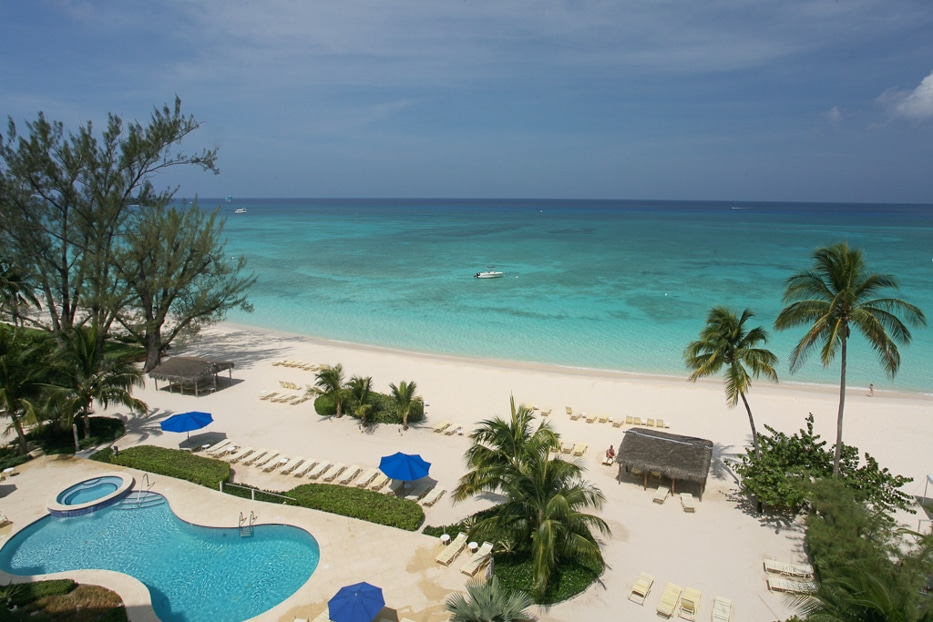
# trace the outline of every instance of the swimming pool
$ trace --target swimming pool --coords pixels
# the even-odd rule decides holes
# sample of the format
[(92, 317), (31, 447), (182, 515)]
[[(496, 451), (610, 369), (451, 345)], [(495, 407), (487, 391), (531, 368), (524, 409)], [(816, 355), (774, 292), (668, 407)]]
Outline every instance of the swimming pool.
[(147, 586), (155, 612), (164, 622), (241, 622), (273, 607), (290, 596), (306, 582), (318, 565), (320, 553), (317, 541), (306, 530), (286, 525), (257, 525), (250, 536), (243, 538), (237, 528), (210, 528), (190, 524), (177, 518), (162, 495), (148, 493), (146, 500), (138, 502), (130, 498), (109, 507), (81, 516), (66, 518), (47, 516), (17, 533), (0, 551), (0, 568), (12, 574), (32, 575), (83, 569), (107, 569), (134, 576)]

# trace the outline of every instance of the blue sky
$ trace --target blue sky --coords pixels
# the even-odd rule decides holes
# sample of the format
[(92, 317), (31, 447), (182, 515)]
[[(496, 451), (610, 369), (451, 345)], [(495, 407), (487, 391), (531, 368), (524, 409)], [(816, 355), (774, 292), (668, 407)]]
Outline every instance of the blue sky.
[(100, 127), (108, 112), (146, 122), (153, 108), (181, 97), (184, 111), (204, 123), (184, 148), (219, 147), (220, 176), (184, 170), (161, 176), (156, 185), (181, 185), (179, 196), (372, 197), (486, 197), (759, 200), (933, 203), (933, 5), (927, 0), (683, 0), (550, 1), (338, 0), (331, 1), (155, 0), (151, 2), (26, 0), (0, 3), (0, 112), (21, 126), (40, 112), (73, 128), (91, 119)]

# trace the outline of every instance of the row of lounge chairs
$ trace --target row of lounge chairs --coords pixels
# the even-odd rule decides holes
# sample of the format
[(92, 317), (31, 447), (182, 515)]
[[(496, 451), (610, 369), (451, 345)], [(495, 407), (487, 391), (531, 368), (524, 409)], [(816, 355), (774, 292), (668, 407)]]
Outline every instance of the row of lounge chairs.
[[(676, 612), (683, 619), (696, 620), (699, 611), (702, 592), (693, 588), (684, 588), (670, 581), (665, 587), (656, 609), (658, 615), (671, 619)], [(643, 606), (654, 584), (654, 577), (646, 573), (642, 573), (633, 585), (629, 596), (629, 600)], [(718, 596), (714, 599), (712, 618), (713, 622), (730, 622), (732, 618), (733, 606), (732, 600)]]
[(280, 366), (301, 369), (307, 371), (317, 371), (321, 369), (320, 365), (300, 361), (286, 360), (273, 362), (273, 366)]
[[(611, 423), (613, 427), (621, 427), (622, 425), (643, 426), (661, 428), (668, 428), (669, 424), (662, 419), (647, 418), (643, 421), (641, 417), (627, 416), (623, 418), (615, 419), (605, 414), (588, 414), (584, 412), (575, 412), (569, 405), (565, 409), (570, 419), (575, 421), (584, 418), (587, 423)], [(544, 415), (548, 414), (552, 411), (547, 411)]]
[[(463, 574), (470, 576), (474, 576), (480, 568), (486, 565), (490, 559), (493, 547), (492, 543), (487, 541), (482, 544), (470, 557), (464, 565), (460, 569)], [(466, 546), (468, 537), (466, 533), (460, 532), (456, 538), (446, 545), (444, 549), (436, 556), (435, 561), (448, 567)]]
[(301, 388), (299, 385), (293, 382), (279, 380), (280, 386), (285, 389), (300, 390)]
[(293, 405), (301, 404), (312, 399), (311, 396), (304, 394), (292, 394), (275, 392), (271, 392), (260, 395), (260, 400), (267, 401), (274, 403), (283, 403)]
[(446, 435), (452, 435), (456, 434), (463, 435), (463, 430), (461, 426), (454, 426), (449, 420), (444, 420), (433, 426), (433, 431), (436, 433), (442, 433)]
[(559, 448), (552, 448), (552, 451), (556, 453), (558, 451), (565, 454), (570, 454), (574, 456), (583, 456), (588, 449), (588, 444), (583, 442), (576, 443), (569, 441), (562, 441)]
[[(265, 473), (278, 470), (280, 474), (378, 491), (395, 495), (397, 491), (388, 486), (390, 479), (379, 469), (300, 457), (289, 458), (275, 451), (238, 446), (227, 439), (205, 450), (207, 454), (227, 461), (233, 464), (237, 463), (262, 469)], [(447, 491), (429, 480), (415, 486), (404, 495), (406, 499), (417, 501), (426, 506), (432, 507)]]

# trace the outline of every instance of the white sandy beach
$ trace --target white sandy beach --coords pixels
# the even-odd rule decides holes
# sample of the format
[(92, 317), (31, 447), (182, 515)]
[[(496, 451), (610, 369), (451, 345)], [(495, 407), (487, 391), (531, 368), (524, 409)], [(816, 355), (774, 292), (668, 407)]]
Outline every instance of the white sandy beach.
[[(191, 438), (208, 442), (224, 435), (242, 445), (279, 450), (285, 457), (308, 456), (367, 466), (377, 466), (381, 456), (398, 451), (420, 454), (432, 464), (431, 477), (450, 491), (464, 471), (462, 458), (469, 430), (480, 420), (509, 414), (509, 397), (553, 412), (549, 419), (564, 439), (590, 444), (584, 458), (587, 479), (602, 489), (607, 499), (601, 514), (613, 530), (602, 547), (608, 567), (601, 581), (570, 602), (536, 610), (542, 620), (651, 620), (667, 581), (702, 591), (699, 619), (709, 619), (714, 597), (720, 594), (735, 601), (735, 620), (780, 621), (793, 614), (786, 599), (767, 590), (761, 560), (805, 561), (802, 527), (755, 514), (738, 494), (735, 480), (724, 460), (741, 452), (750, 439), (744, 409), (728, 409), (719, 379), (692, 384), (681, 378), (665, 378), (406, 353), (317, 340), (223, 323), (206, 331), (194, 344), (176, 353), (236, 362), (231, 384), (224, 375), (218, 391), (198, 397), (157, 391), (151, 378), (137, 395), (152, 408), (147, 418), (127, 417), (120, 408), (109, 412), (126, 417), (128, 434), (117, 443), (122, 448), (139, 443), (177, 447), (185, 435), (161, 432), (158, 422), (173, 413), (191, 410), (211, 411), (215, 422)], [(417, 622), (446, 621), (442, 603), (448, 592), (462, 588), (466, 577), (458, 572), (462, 557), (445, 569), (432, 561), (439, 548), (436, 539), (306, 510), (248, 503), (158, 477), (175, 510), (197, 523), (235, 526), (237, 512), (254, 506), (262, 521), (296, 523), (310, 530), (321, 543), (321, 564), (300, 592), (258, 619), (292, 622), (294, 616), (314, 618), (341, 585), (364, 580), (383, 587), (388, 606)], [(588, 413), (665, 419), (671, 432), (713, 440), (714, 459), (703, 499), (694, 514), (684, 513), (675, 497), (660, 505), (652, 502), (653, 493), (630, 480), (616, 481), (616, 469), (599, 464), (608, 445), (618, 447), (626, 428), (568, 418), (565, 406)], [(361, 434), (353, 418), (332, 419), (316, 416), (310, 401), (294, 406), (259, 400), (261, 393), (281, 390), (279, 380), (303, 386), (315, 380), (312, 372), (272, 364), (285, 359), (343, 365), (346, 376), (372, 376), (375, 390), (387, 392), (389, 382), (415, 381), (427, 405), (427, 420), (402, 434), (397, 426), (380, 426)], [(877, 393), (870, 398), (864, 388), (850, 388), (847, 396), (845, 440), (870, 453), (893, 472), (915, 478), (905, 492), (923, 495), (933, 431), (929, 417), (933, 396)], [(808, 411), (816, 416), (816, 429), (831, 445), (834, 435), (838, 388), (759, 382), (748, 395), (760, 433), (766, 424), (789, 434), (802, 427)], [(0, 530), (0, 541), (45, 513), (45, 498), (100, 466), (86, 461), (41, 459), (27, 465), (0, 495), (0, 508), (14, 523)], [(460, 519), (490, 502), (476, 499), (454, 506), (447, 495), (426, 512), (426, 524), (441, 525)], [(271, 488), (290, 489), (297, 479), (236, 466), (236, 479)], [(655, 576), (655, 585), (643, 608), (627, 600), (630, 587), (641, 571)], [(140, 603), (139, 593), (112, 583), (112, 573), (100, 573), (100, 583), (116, 588), (129, 603)], [(445, 419), (464, 429), (464, 436), (432, 433), (431, 426)], [(132, 619), (147, 619), (144, 604), (131, 608)], [(916, 529), (919, 515), (903, 515), (904, 522)]]

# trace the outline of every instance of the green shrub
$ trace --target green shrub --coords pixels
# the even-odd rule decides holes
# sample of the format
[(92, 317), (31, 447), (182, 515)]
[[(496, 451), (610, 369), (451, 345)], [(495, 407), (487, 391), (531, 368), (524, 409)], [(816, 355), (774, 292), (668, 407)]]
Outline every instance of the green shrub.
[(11, 601), (16, 605), (20, 607), (45, 597), (50, 596), (67, 594), (73, 591), (78, 585), (75, 581), (68, 579), (59, 579), (20, 584), (15, 585), (16, 589)]
[[(70, 428), (65, 430), (56, 424), (48, 424), (27, 434), (27, 440), (32, 441), (41, 446), (46, 454), (75, 454), (73, 432)], [(87, 439), (83, 439), (83, 424), (79, 423), (79, 445), (84, 448), (111, 443), (125, 434), (125, 425), (121, 419), (113, 417), (94, 416), (89, 419), (90, 435)]]
[[(596, 567), (574, 559), (561, 561), (550, 577), (545, 595), (537, 604), (555, 604), (573, 597), (582, 592), (597, 579), (603, 571), (603, 566)], [(519, 590), (533, 594), (533, 562), (529, 552), (508, 552), (494, 555), (494, 573), (499, 579), (502, 586), (511, 590)]]
[(319, 395), (314, 401), (314, 408), (316, 413), (322, 416), (332, 416), (336, 414), (336, 405), (329, 395)]
[(31, 458), (27, 455), (19, 454), (19, 448), (18, 441), (14, 441), (7, 446), (0, 447), (0, 470), (1, 470), (11, 467), (15, 467), (28, 462)]
[(201, 456), (188, 452), (160, 447), (143, 445), (121, 450), (116, 457), (110, 452), (109, 463), (116, 464), (181, 479), (216, 490), (221, 482), (228, 482), (232, 471), (230, 464), (221, 460)]
[(368, 490), (325, 484), (303, 484), (283, 494), (298, 499), (298, 504), (305, 507), (415, 532), (424, 521), (424, 512), (420, 505), (415, 502)]

